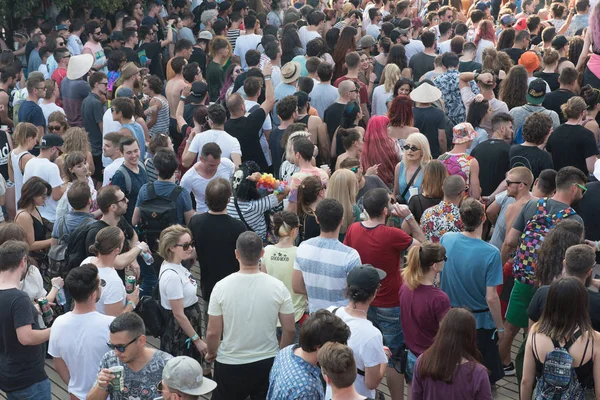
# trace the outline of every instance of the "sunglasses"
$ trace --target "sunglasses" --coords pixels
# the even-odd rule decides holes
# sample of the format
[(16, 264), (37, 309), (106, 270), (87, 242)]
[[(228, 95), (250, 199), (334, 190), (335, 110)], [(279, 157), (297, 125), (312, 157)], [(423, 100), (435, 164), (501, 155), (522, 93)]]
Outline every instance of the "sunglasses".
[(176, 244), (175, 247), (182, 247), (183, 250), (186, 251), (190, 249), (190, 247), (195, 247), (195, 245), (194, 241), (190, 242), (181, 244)]
[(118, 200), (114, 203), (112, 204), (119, 204), (121, 202), (125, 202), (127, 201), (127, 197), (125, 195), (122, 199)]
[(116, 350), (122, 353), (123, 352), (125, 352), (126, 348), (137, 340), (141, 336), (138, 336), (136, 337), (128, 343), (124, 345), (113, 344), (110, 342), (108, 342), (106, 343), (110, 350)]
[(443, 257), (444, 258), (437, 261), (435, 262), (440, 262), (444, 261), (445, 262), (447, 261), (447, 257), (446, 255)]
[(54, 126), (48, 125), (47, 129), (49, 130), (47, 131), (60, 131), (61, 127), (62, 126)]
[(357, 173), (359, 171), (359, 167), (357, 166), (351, 168), (350, 169), (353, 173)]
[(578, 183), (574, 183), (571, 185), (576, 185), (578, 187), (582, 190), (582, 195), (583, 195), (587, 192), (587, 188), (585, 186)]
[(524, 182), (516, 181), (511, 181), (507, 179), (508, 180), (505, 180), (506, 185), (509, 186), (512, 184), (520, 184)]
[(406, 151), (411, 150), (409, 151), (415, 152), (420, 150), (420, 149), (413, 145), (414, 146), (408, 145), (404, 145), (402, 148)]

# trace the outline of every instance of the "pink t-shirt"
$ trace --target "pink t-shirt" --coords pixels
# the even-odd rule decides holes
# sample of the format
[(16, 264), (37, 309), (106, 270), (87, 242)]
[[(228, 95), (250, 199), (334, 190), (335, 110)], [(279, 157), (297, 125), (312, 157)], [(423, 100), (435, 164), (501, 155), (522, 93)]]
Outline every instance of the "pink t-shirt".
[(293, 174), (290, 180), (290, 192), (288, 200), (291, 202), (296, 203), (297, 201), (297, 194), (298, 188), (306, 177), (312, 176), (316, 176), (321, 178), (322, 183), (326, 186), (328, 182), (329, 177), (325, 171), (319, 168), (315, 167), (300, 169), (299, 171)]

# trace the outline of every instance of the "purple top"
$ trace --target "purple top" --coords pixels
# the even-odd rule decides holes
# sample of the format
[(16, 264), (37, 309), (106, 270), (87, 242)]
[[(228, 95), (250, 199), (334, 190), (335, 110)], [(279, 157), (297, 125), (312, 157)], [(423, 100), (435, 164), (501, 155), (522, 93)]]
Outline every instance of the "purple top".
[(89, 84), (85, 81), (81, 79), (73, 80), (66, 78), (62, 80), (61, 85), (60, 92), (64, 110), (70, 125), (78, 127), (83, 127), (82, 106), (83, 101), (89, 94), (91, 90)]
[(430, 378), (422, 380), (417, 372), (421, 358), (420, 356), (415, 365), (412, 386), (412, 400), (435, 400), (439, 399), (452, 400), (469, 400), (473, 399), (482, 400), (492, 400), (491, 388), (487, 371), (485, 367), (480, 364), (474, 364), (470, 362), (462, 364), (456, 370), (453, 383), (449, 384), (442, 381), (435, 381)]

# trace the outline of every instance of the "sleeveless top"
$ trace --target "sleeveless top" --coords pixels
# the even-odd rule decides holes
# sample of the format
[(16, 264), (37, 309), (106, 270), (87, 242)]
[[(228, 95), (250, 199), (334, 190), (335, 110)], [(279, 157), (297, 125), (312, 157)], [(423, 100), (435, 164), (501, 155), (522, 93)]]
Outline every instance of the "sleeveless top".
[(23, 185), (23, 173), (20, 168), (19, 164), (20, 160), (24, 155), (29, 153), (27, 150), (19, 154), (16, 154), (14, 149), (10, 154), (12, 167), (13, 167), (13, 171), (15, 188), (15, 204), (20, 199), (21, 195), (21, 189)]
[(468, 186), (470, 186), (470, 167), (471, 161), (475, 158), (465, 153), (453, 154), (448, 152), (441, 155), (438, 159), (443, 163), (447, 170), (450, 175), (457, 175), (462, 176)]
[[(159, 100), (162, 105), (158, 112), (156, 122), (149, 130), (150, 136), (152, 137), (155, 135), (160, 133), (168, 135), (169, 133), (170, 115), (170, 111), (168, 102), (163, 100), (157, 96), (153, 98)], [(148, 122), (150, 119), (150, 115), (147, 120)]]
[(10, 152), (10, 147), (8, 141), (7, 133), (3, 131), (0, 131), (0, 173), (4, 178), (5, 180), (9, 180), (8, 169), (8, 159)]
[[(398, 194), (401, 195), (404, 191), (408, 183), (412, 177), (412, 175), (407, 177), (406, 174), (406, 170), (404, 162), (401, 162), (399, 172), (398, 185), (399, 189)], [(422, 167), (418, 174), (415, 178), (411, 186), (418, 188), (419, 195), (421, 192), (421, 186), (423, 178), (423, 171)], [(408, 205), (410, 197), (410, 188), (406, 192), (404, 197)]]
[(137, 140), (139, 144), (140, 150), (140, 159), (143, 163), (146, 153), (146, 148), (145, 137), (143, 129), (136, 121), (132, 123), (125, 124), (121, 127), (128, 129)]
[[(44, 224), (39, 220), (31, 214), (30, 214), (33, 220), (34, 235), (34, 239), (35, 241), (39, 241), (46, 240), (46, 228)], [(26, 211), (22, 211), (15, 216), (15, 220), (22, 212), (28, 212)], [(36, 208), (36, 212), (37, 211), (39, 216), (41, 217), (41, 215), (37, 209), (37, 206)]]
[[(99, 65), (106, 64), (107, 59), (102, 45), (98, 43), (94, 44), (89, 41), (83, 46), (83, 49), (89, 49), (94, 57), (94, 65)], [(108, 69), (106, 65), (98, 70), (104, 73), (108, 73)]]

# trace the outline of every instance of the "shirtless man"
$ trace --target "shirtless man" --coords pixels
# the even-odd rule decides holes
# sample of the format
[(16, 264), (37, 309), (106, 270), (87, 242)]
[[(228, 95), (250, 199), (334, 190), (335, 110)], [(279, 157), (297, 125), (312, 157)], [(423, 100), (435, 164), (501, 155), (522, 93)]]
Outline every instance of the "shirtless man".
[(169, 104), (170, 116), (169, 133), (173, 141), (175, 148), (178, 148), (183, 138), (180, 132), (178, 132), (177, 127), (176, 111), (182, 94), (182, 90), (186, 87), (186, 82), (183, 76), (183, 70), (187, 63), (184, 57), (175, 57), (171, 64), (174, 72), (176, 73), (174, 77), (167, 81), (165, 92), (166, 97)]
[(0, 122), (2, 125), (6, 125), (10, 128), (14, 127), (13, 121), (10, 117), (8, 112), (9, 108), (9, 103), (10, 97), (9, 93), (16, 84), (18, 79), (19, 73), (14, 66), (9, 65), (3, 69), (0, 75)]

